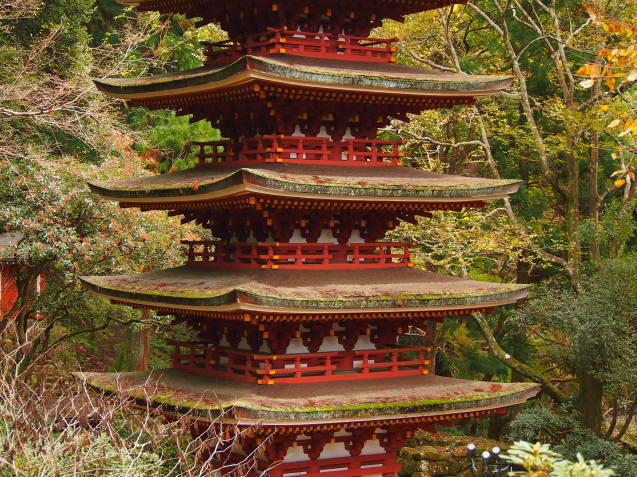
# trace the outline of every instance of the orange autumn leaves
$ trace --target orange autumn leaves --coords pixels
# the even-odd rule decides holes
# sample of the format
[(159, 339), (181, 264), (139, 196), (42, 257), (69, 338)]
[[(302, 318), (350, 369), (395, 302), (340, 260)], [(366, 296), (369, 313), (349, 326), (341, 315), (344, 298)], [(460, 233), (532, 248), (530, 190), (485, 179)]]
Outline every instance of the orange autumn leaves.
[[(597, 54), (600, 61), (583, 65), (576, 73), (584, 77), (580, 84), (583, 88), (591, 88), (599, 81), (614, 93), (620, 93), (637, 80), (637, 24), (630, 24), (610, 18), (602, 18), (595, 9), (593, 5), (589, 5), (586, 9), (593, 23), (602, 29), (606, 33), (608, 42), (612, 47), (603, 48)], [(637, 136), (637, 118), (634, 114), (622, 113), (610, 121), (606, 126), (618, 139), (627, 136)], [(621, 150), (626, 148), (618, 148), (620, 154), (612, 154), (613, 159), (620, 159), (621, 168), (613, 173), (611, 177), (616, 177), (614, 183), (615, 187), (620, 188), (625, 186), (630, 187), (635, 181), (635, 173), (630, 166), (631, 161), (626, 161)], [(610, 109), (609, 104), (602, 104), (599, 109), (603, 112)]]

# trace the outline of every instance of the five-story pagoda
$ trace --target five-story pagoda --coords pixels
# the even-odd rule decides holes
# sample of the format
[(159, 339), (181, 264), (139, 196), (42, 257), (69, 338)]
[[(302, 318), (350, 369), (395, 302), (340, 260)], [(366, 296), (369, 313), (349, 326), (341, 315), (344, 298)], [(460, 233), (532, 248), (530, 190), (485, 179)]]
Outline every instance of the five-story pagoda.
[[(199, 341), (175, 343), (173, 368), (149, 373), (91, 373), (84, 376), (96, 388), (123, 386), (125, 391), (198, 418), (223, 414), (222, 421), (248, 431), (230, 452), (238, 460), (256, 448), (260, 465), (269, 476), (394, 476), (399, 470), (395, 452), (416, 429), (463, 418), (502, 412), (534, 395), (538, 388), (525, 382), (504, 384), (461, 380), (434, 376), (432, 349), (400, 346), (397, 339), (412, 325), (431, 330), (445, 316), (491, 311), (497, 306), (514, 303), (526, 295), (527, 286), (479, 282), (412, 269), (410, 244), (381, 241), (400, 220), (412, 221), (433, 211), (478, 207), (518, 190), (516, 181), (450, 176), (401, 167), (400, 141), (377, 140), (377, 129), (386, 125), (389, 117), (402, 118), (425, 109), (475, 103), (476, 98), (501, 91), (511, 82), (505, 77), (440, 73), (395, 64), (391, 40), (367, 37), (382, 19), (458, 3), (450, 0), (329, 0), (312, 2), (261, 0), (140, 0), (138, 9), (180, 13), (221, 23), (231, 40), (210, 46), (206, 67), (181, 73), (137, 79), (103, 79), (95, 82), (106, 94), (126, 100), (129, 105), (173, 109), (196, 120), (209, 119), (227, 140), (196, 144), (199, 165), (191, 169), (157, 176), (91, 184), (92, 191), (125, 207), (167, 211), (212, 230), (219, 241), (187, 242), (187, 262), (181, 267), (144, 274), (83, 278), (89, 288), (114, 302), (173, 315), (199, 333)], [(150, 396), (142, 389), (150, 376), (157, 392)]]

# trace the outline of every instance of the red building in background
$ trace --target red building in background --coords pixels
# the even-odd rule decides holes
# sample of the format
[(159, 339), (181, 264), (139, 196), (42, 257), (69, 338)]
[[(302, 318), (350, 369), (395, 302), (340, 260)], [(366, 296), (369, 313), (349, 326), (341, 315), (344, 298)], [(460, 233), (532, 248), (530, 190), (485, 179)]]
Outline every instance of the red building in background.
[[(4, 317), (12, 308), (18, 296), (18, 292), (16, 282), (16, 277), (22, 265), (21, 261), (17, 257), (11, 256), (5, 256), (5, 251), (20, 243), (24, 236), (19, 232), (5, 232), (0, 235), (0, 317)], [(42, 273), (38, 278), (36, 288), (38, 292), (44, 287), (45, 276)]]

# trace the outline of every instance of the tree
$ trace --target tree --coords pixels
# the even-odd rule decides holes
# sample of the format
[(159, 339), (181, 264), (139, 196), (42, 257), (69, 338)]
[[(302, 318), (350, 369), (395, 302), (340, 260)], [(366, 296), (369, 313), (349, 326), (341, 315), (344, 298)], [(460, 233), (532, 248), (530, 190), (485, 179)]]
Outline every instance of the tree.
[[(626, 59), (625, 55), (606, 48), (619, 41), (628, 42), (628, 35), (616, 36), (618, 28), (594, 28), (592, 19), (579, 1), (491, 0), (412, 16), (401, 26), (389, 21), (382, 28), (386, 36), (400, 36), (399, 53), (402, 61), (450, 72), (511, 73), (515, 80), (513, 90), (495, 98), (481, 100), (474, 108), (424, 112), (408, 124), (395, 121), (386, 132), (407, 139), (407, 149), (416, 157), (415, 164), (446, 172), (522, 178), (521, 192), (508, 201), (477, 214), (458, 214), (449, 218), (436, 217), (423, 228), (406, 226), (412, 236), (424, 236), (423, 259), (431, 267), (459, 274), (501, 280), (529, 281), (531, 277), (576, 283), (587, 283), (584, 276), (606, 257), (619, 257), (631, 246), (633, 234), (631, 197), (617, 193), (610, 177), (616, 168), (617, 139), (608, 128), (609, 116), (631, 106), (630, 82), (622, 82), (622, 95), (602, 90), (600, 86), (587, 91), (581, 84), (582, 67), (596, 62), (600, 51)], [(507, 333), (520, 332), (520, 324), (509, 315), (504, 317), (474, 315), (484, 338), (483, 346), (510, 367), (515, 374), (539, 382), (555, 402), (568, 402), (573, 388), (565, 385), (567, 370), (554, 367), (556, 357), (546, 351), (545, 343), (528, 329), (522, 329), (534, 349), (530, 363), (517, 358), (507, 340)], [(608, 394), (600, 398), (596, 382), (584, 379), (578, 381), (575, 394), (597, 396), (588, 408), (596, 411), (583, 417), (594, 428), (599, 422), (599, 412), (607, 403)], [(612, 15), (615, 20), (630, 19), (635, 7), (610, 1), (595, 10), (599, 18)], [(465, 250), (446, 245), (444, 238), (453, 237), (471, 245)], [(507, 225), (491, 229), (496, 214), (501, 214)], [(542, 324), (538, 328), (549, 335), (553, 332), (551, 318)], [(623, 148), (625, 155), (631, 143), (625, 134)], [(443, 246), (448, 257), (436, 263)], [(429, 235), (443, 240), (434, 247)]]
[[(134, 76), (202, 65), (203, 57), (200, 41), (217, 39), (221, 33), (215, 25), (197, 28), (193, 21), (177, 16), (162, 19), (157, 13), (109, 12), (117, 17), (104, 22), (117, 30), (100, 31), (89, 23), (95, 21), (93, 0), (55, 0), (46, 4), (0, 0), (0, 124), (4, 130), (0, 142), (0, 228), (22, 232), (26, 238), (14, 252), (23, 262), (18, 280), (19, 296), (13, 310), (0, 324), (5, 340), (3, 350), (15, 373), (29, 370), (38, 359), (78, 336), (106, 328), (111, 322), (138, 319), (136, 313), (115, 308), (83, 291), (77, 277), (82, 274), (139, 271), (173, 262), (181, 236), (175, 233), (174, 223), (162, 214), (139, 214), (118, 211), (90, 194), (84, 182), (92, 178), (115, 179), (162, 168), (167, 156), (174, 154), (163, 143), (158, 146), (149, 142), (161, 133), (165, 143), (172, 144), (170, 135), (184, 143), (198, 130), (197, 140), (214, 133), (209, 124), (189, 126), (186, 118), (155, 114), (151, 123), (127, 118), (118, 103), (98, 93), (90, 76)], [(50, 280), (44, 295), (35, 294), (35, 278), (45, 269)], [(108, 11), (99, 9), (104, 21)], [(147, 337), (148, 329), (142, 331), (139, 337)], [(37, 314), (45, 317), (38, 321), (33, 319)]]
[(476, 73), (510, 72), (516, 80), (513, 93), (506, 93), (503, 97), (481, 101), (475, 108), (449, 113), (439, 111), (426, 113), (408, 125), (394, 123), (394, 130), (421, 150), (424, 144), (427, 156), (437, 155), (440, 168), (446, 171), (480, 172), (495, 177), (502, 175), (519, 177), (526, 183), (514, 209), (505, 202), (505, 209), (512, 223), (520, 226), (519, 232), (537, 237), (529, 251), (541, 261), (558, 267), (576, 281), (581, 275), (582, 256), (598, 254), (593, 243), (584, 244), (579, 233), (582, 222), (589, 218), (598, 218), (606, 202), (614, 196), (610, 180), (612, 158), (597, 141), (605, 126), (596, 110), (604, 96), (590, 94), (580, 86), (575, 70), (595, 57), (597, 52), (608, 40), (607, 36), (597, 34), (589, 28), (591, 20), (578, 2), (545, 2), (538, 0), (503, 1), (492, 0), (419, 15), (409, 19), (406, 28), (388, 22), (385, 34), (401, 36), (399, 47), (405, 62), (420, 63), (445, 71)]
[[(82, 288), (78, 276), (141, 270), (150, 266), (166, 266), (174, 262), (179, 253), (179, 240), (188, 229), (180, 227), (160, 213), (148, 213), (140, 216), (139, 212), (118, 210), (114, 204), (104, 202), (91, 193), (84, 182), (99, 176), (116, 177), (143, 171), (140, 160), (124, 142), (122, 157), (110, 159), (101, 169), (82, 164), (70, 157), (62, 161), (42, 159), (5, 161), (0, 164), (0, 226), (5, 230), (20, 230), (26, 238), (8, 253), (23, 262), (17, 277), (18, 298), (12, 309), (0, 322), (0, 330), (4, 330), (5, 356), (11, 357), (13, 372), (27, 370), (40, 358), (74, 337), (106, 328), (113, 321), (127, 322), (138, 319), (136, 314), (123, 308), (109, 306), (104, 300), (92, 296)], [(37, 276), (45, 271), (48, 277), (46, 290), (40, 295), (35, 292)], [(34, 320), (35, 315), (41, 315), (42, 319)]]
[[(594, 93), (610, 99), (599, 107), (601, 113), (618, 115), (607, 124), (607, 129), (615, 133), (617, 144), (613, 158), (619, 160), (620, 168), (611, 175), (616, 176), (615, 187), (624, 189), (624, 202), (630, 201), (634, 194), (635, 174), (634, 167), (635, 153), (634, 140), (628, 144), (622, 138), (626, 136), (637, 136), (637, 119), (634, 114), (635, 103), (632, 97), (631, 90), (637, 80), (637, 25), (634, 20), (637, 9), (637, 5), (633, 5), (632, 16), (627, 16), (626, 20), (619, 20), (593, 3), (586, 8), (593, 23), (611, 37), (611, 44), (599, 51), (597, 61), (583, 65), (576, 73), (588, 77), (579, 84), (584, 88), (593, 88)], [(602, 86), (607, 87), (606, 91), (601, 91)], [(621, 97), (620, 101), (614, 100)]]
[[(517, 315), (516, 321), (534, 334), (539, 346), (543, 346), (545, 359), (558, 368), (562, 383), (572, 382), (578, 385), (579, 408), (585, 424), (597, 434), (618, 442), (626, 432), (637, 411), (637, 338), (634, 331), (637, 327), (637, 283), (634, 279), (637, 269), (636, 260), (632, 257), (623, 257), (605, 262), (584, 281), (580, 287), (560, 288), (553, 287), (542, 292)], [(602, 415), (604, 411), (604, 399), (611, 403), (612, 416), (607, 428), (603, 429)]]

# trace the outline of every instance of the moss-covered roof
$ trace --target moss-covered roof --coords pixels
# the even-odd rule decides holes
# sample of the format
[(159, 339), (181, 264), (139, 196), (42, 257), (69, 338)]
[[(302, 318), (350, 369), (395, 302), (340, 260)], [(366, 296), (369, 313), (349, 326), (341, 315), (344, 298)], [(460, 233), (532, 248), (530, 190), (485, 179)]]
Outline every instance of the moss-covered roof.
[(512, 80), (509, 76), (473, 75), (433, 71), (391, 63), (363, 62), (309, 58), (287, 55), (274, 55), (267, 57), (256, 57), (247, 55), (228, 65), (201, 68), (188, 71), (151, 77), (131, 78), (104, 78), (95, 80), (97, 87), (104, 92), (118, 98), (139, 100), (186, 94), (200, 94), (259, 80), (275, 83), (343, 90), (378, 92), (424, 96), (446, 96), (477, 97), (496, 93), (508, 87)]
[(134, 275), (102, 276), (81, 277), (85, 284), (95, 292), (123, 302), (152, 304), (176, 308), (183, 307), (202, 311), (252, 309), (320, 311), (324, 310), (417, 309), (421, 310), (460, 309), (471, 306), (494, 306), (513, 303), (527, 295), (529, 286), (476, 281), (407, 268), (356, 270), (270, 270), (218, 269), (195, 266), (183, 266), (178, 268)]
[(282, 423), (292, 421), (296, 424), (317, 420), (376, 418), (400, 415), (435, 415), (505, 407), (526, 401), (539, 391), (538, 385), (530, 383), (496, 383), (465, 380), (429, 375), (359, 381), (353, 386), (351, 382), (335, 382), (325, 386), (314, 384), (289, 384), (261, 385), (231, 381), (169, 369), (143, 373), (79, 373), (79, 377), (86, 380), (92, 386), (109, 392), (120, 391), (139, 399), (165, 405), (168, 409), (203, 416), (214, 416), (222, 409), (231, 409), (227, 418), (259, 421), (264, 425), (271, 421)]
[(304, 198), (311, 196), (318, 198), (357, 198), (371, 200), (385, 198), (407, 198), (419, 201), (446, 202), (480, 201), (501, 198), (518, 190), (519, 180), (499, 180), (440, 174), (397, 166), (373, 167), (346, 167), (331, 165), (316, 165), (273, 163), (240, 168), (236, 167), (196, 167), (188, 170), (154, 176), (137, 177), (119, 181), (102, 181), (89, 184), (92, 190), (105, 198), (129, 202), (183, 202), (222, 198), (243, 193), (253, 192)]

